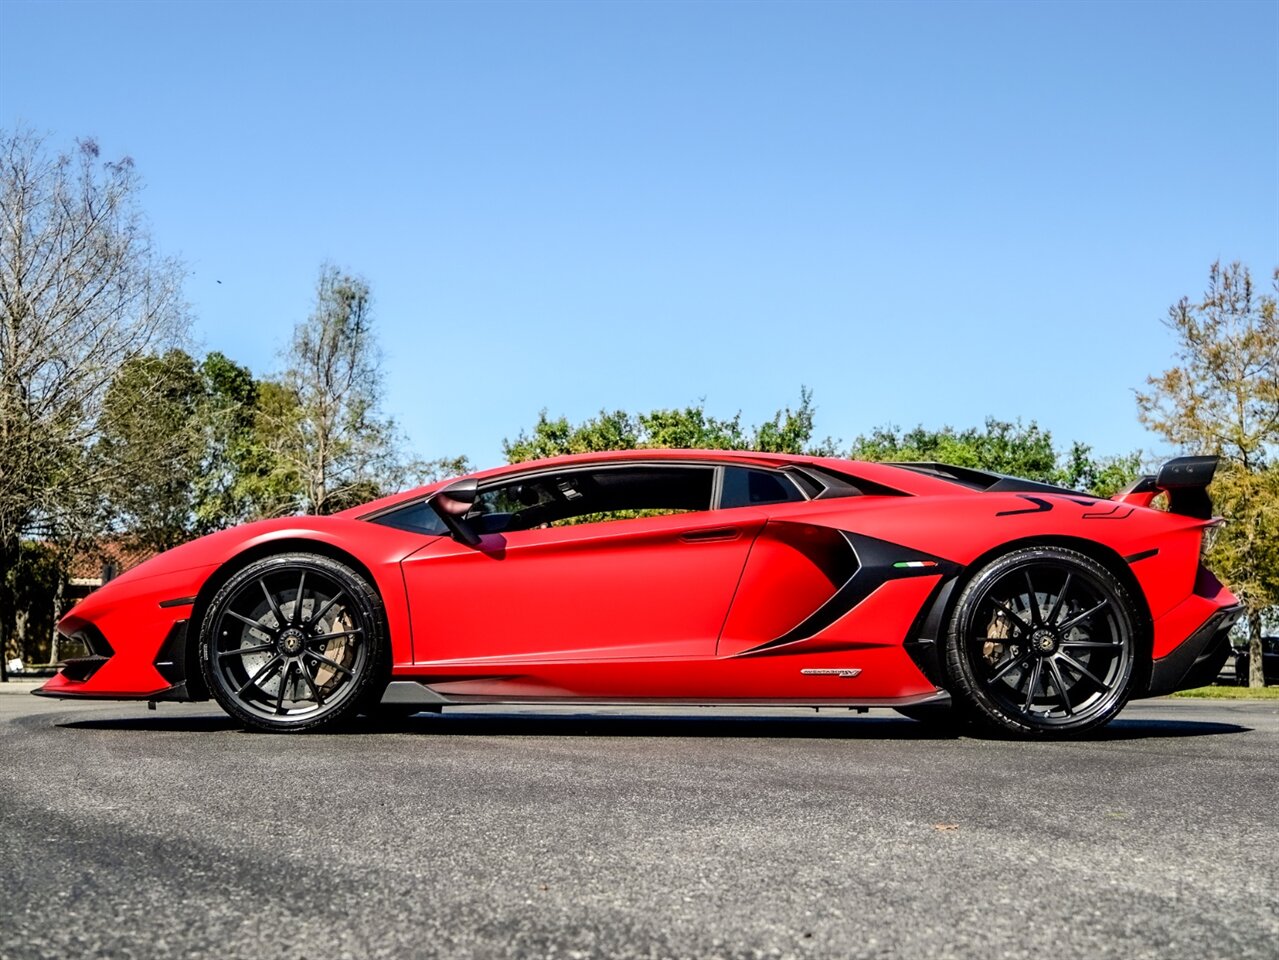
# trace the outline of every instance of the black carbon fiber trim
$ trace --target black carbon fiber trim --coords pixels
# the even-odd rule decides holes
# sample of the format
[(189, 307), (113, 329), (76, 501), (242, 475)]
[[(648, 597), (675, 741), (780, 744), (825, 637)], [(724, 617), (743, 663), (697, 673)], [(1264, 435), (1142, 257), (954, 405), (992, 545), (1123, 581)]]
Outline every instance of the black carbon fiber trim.
[(1123, 558), (1128, 564), (1133, 564), (1142, 560), (1150, 558), (1158, 554), (1159, 548), (1153, 548), (1147, 550), (1132, 554)]
[(161, 676), (172, 685), (183, 684), (187, 678), (186, 652), (188, 620), (178, 620), (172, 625), (155, 658), (154, 665)]
[[(960, 565), (913, 548), (866, 536), (840, 531), (847, 540), (858, 562), (857, 570), (839, 590), (798, 625), (779, 637), (739, 653), (738, 657), (766, 655), (777, 648), (810, 638), (832, 624), (870, 596), (876, 589), (891, 580), (923, 576), (953, 576), (961, 569)], [(922, 562), (930, 565), (917, 567), (896, 567), (896, 563)]]
[(1023, 509), (1000, 511), (995, 514), (997, 517), (1044, 512), (1050, 512), (1053, 508), (1053, 503), (1038, 497), (1022, 495), (1022, 499), (1026, 500), (1035, 505), (1031, 507)]

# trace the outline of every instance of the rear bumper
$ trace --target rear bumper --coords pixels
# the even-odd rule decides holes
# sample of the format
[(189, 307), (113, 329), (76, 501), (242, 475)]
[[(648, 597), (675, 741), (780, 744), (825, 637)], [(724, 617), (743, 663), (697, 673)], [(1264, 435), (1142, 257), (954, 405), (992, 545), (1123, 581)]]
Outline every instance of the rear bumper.
[(1244, 612), (1244, 607), (1239, 603), (1217, 609), (1180, 644), (1166, 655), (1153, 661), (1149, 685), (1144, 696), (1151, 697), (1211, 684), (1229, 656), (1231, 648), (1229, 637), (1230, 631)]

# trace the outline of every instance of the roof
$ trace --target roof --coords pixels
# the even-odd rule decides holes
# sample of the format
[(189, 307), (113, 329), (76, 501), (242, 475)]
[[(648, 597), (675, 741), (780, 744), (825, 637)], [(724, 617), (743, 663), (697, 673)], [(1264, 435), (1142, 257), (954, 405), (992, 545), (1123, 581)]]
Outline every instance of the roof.
[[(962, 495), (975, 491), (954, 481), (888, 464), (794, 454), (783, 454), (741, 450), (717, 450), (674, 448), (638, 448), (572, 454), (493, 467), (465, 475), (481, 481), (494, 477), (526, 471), (537, 471), (558, 466), (568, 467), (601, 462), (641, 460), (729, 461), (775, 467), (791, 464), (809, 464), (838, 472), (847, 473), (914, 495)], [(404, 491), (339, 512), (339, 516), (360, 517), (422, 497), (460, 478), (447, 478), (422, 487)]]

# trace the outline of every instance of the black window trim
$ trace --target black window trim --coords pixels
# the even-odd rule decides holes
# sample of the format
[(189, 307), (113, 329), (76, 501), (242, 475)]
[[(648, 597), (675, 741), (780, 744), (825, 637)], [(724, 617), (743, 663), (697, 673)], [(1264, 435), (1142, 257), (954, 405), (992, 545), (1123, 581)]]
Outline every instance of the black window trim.
[[(479, 483), (477, 496), (493, 488), (527, 481), (541, 477), (582, 472), (647, 467), (687, 469), (713, 469), (711, 504), (707, 511), (693, 511), (698, 513), (716, 511), (722, 509), (742, 509), (721, 507), (725, 468), (738, 467), (777, 475), (795, 489), (805, 501), (830, 495), (830, 485), (797, 465), (789, 464), (779, 467), (763, 466), (756, 463), (706, 460), (637, 459), (621, 461), (603, 461), (556, 467), (542, 467), (526, 472), (507, 474)], [(378, 511), (360, 516), (358, 520), (373, 522), (430, 501), (440, 490), (389, 506)], [(822, 485), (822, 491), (814, 496), (793, 476), (793, 472), (799, 472)]]
[(665, 469), (705, 469), (709, 467), (713, 470), (711, 504), (706, 512), (724, 509), (740, 509), (721, 507), (725, 470), (731, 466), (773, 474), (782, 478), (806, 500), (812, 499), (802, 485), (796, 482), (789, 472), (792, 465), (779, 468), (760, 466), (753, 463), (740, 463), (706, 460), (683, 460), (645, 459), (619, 462), (604, 461), (591, 464), (576, 464), (566, 468), (543, 468), (526, 473), (505, 476), (479, 485), (477, 496), (495, 487), (522, 482), (550, 475), (596, 472), (602, 469), (613, 470), (640, 467), (653, 467)]

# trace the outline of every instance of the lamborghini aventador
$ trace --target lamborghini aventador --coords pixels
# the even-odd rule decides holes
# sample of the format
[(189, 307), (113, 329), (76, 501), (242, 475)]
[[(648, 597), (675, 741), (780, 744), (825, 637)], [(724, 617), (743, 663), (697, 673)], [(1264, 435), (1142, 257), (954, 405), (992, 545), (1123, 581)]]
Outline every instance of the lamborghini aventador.
[(1074, 736), (1109, 722), (1127, 702), (1209, 682), (1226, 658), (1239, 603), (1200, 561), (1215, 524), (1207, 491), (1216, 459), (1180, 457), (1111, 499), (991, 473), (934, 463), (877, 464), (825, 458), (718, 451), (637, 450), (572, 456), (506, 466), (385, 498), (338, 514), (265, 520), (207, 536), (152, 558), (89, 595), (60, 621), (64, 642), (83, 646), (39, 692), (42, 696), (166, 701), (215, 700), (242, 725), (268, 731), (314, 730), (377, 711), (425, 711), (478, 703), (705, 704), (885, 707), (978, 730), (1033, 737)]

